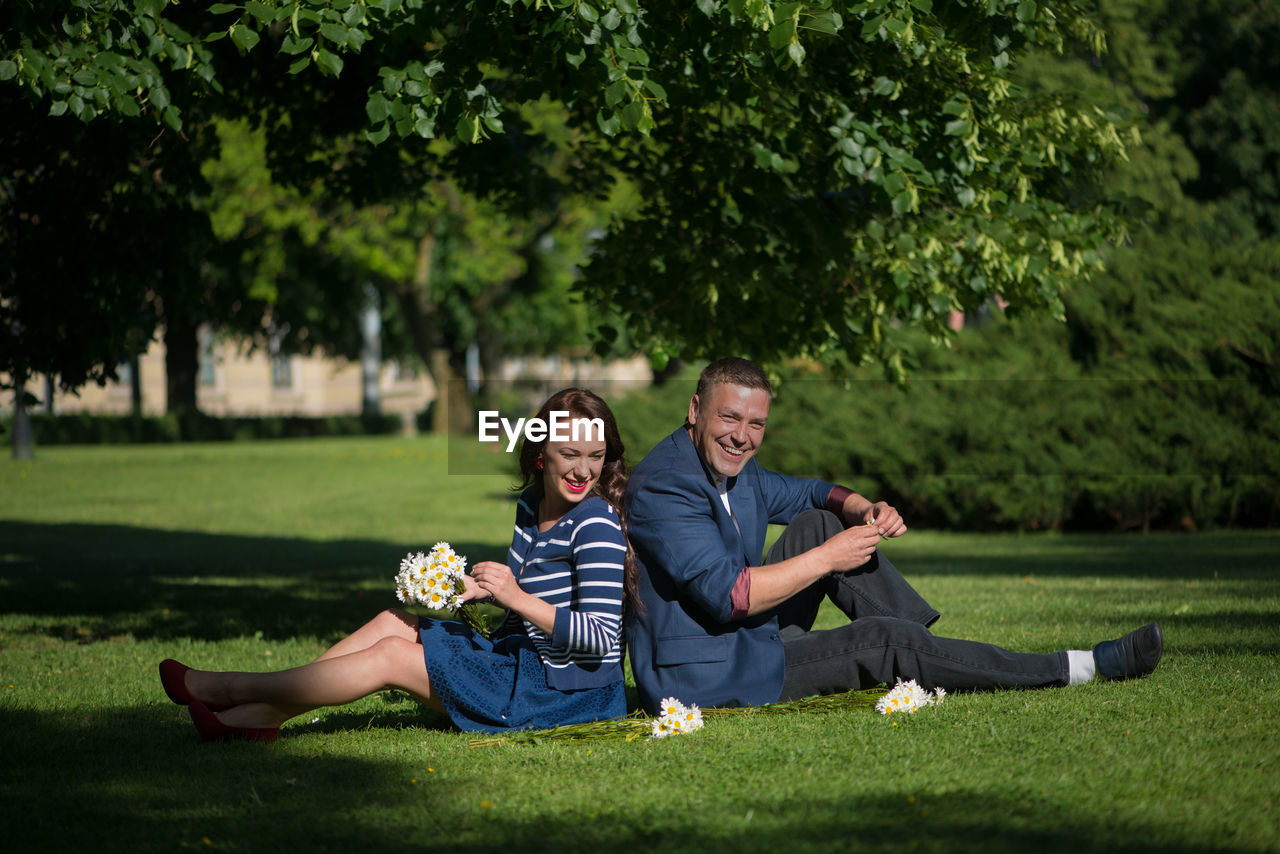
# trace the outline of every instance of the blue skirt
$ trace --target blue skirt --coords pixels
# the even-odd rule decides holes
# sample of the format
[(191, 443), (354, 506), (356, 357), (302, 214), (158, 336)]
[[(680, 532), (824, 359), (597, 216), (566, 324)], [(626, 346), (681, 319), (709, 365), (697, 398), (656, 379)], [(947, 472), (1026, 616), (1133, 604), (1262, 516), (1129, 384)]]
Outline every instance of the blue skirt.
[(625, 688), (621, 680), (596, 688), (568, 691), (548, 687), (544, 666), (531, 640), (522, 631), (502, 634), (488, 640), (457, 621), (441, 621), (420, 617), (418, 630), (432, 691), (441, 701), (453, 723), (462, 730), (496, 732), (511, 729), (538, 729), (619, 717), (626, 714)]

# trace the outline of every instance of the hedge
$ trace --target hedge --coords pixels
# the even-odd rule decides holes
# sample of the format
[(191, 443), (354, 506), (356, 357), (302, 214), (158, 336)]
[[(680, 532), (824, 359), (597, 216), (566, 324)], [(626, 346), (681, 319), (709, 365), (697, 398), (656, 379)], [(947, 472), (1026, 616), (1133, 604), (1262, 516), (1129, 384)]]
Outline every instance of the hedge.
[[(31, 413), (30, 418), (37, 447), (70, 444), (159, 443), (189, 441), (222, 441), (389, 434), (400, 433), (404, 425), (403, 416), (396, 414), (383, 414), (374, 416), (344, 415), (315, 417), (297, 416), (218, 417), (195, 413), (187, 415), (130, 416)], [(10, 418), (0, 421), (0, 429), (7, 436), (13, 423)]]

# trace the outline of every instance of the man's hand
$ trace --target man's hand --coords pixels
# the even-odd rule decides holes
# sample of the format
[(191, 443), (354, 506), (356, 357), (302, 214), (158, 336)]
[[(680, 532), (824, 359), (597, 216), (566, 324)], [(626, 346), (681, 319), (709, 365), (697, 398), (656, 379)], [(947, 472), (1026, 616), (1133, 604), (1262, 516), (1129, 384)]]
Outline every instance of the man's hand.
[(907, 531), (907, 526), (896, 509), (882, 501), (873, 504), (864, 517), (864, 522), (874, 522), (874, 528), (878, 531), (879, 535), (888, 538), (900, 536)]
[(882, 501), (873, 503), (856, 493), (850, 493), (844, 500), (842, 511), (845, 524), (857, 526), (874, 523), (873, 528), (880, 536), (889, 537), (901, 536), (908, 529), (897, 510), (886, 502)]
[(879, 532), (875, 526), (864, 525), (852, 527), (838, 533), (829, 539), (819, 548), (823, 550), (823, 557), (828, 566), (828, 572), (841, 572), (857, 568), (869, 561), (877, 546), (880, 538)]

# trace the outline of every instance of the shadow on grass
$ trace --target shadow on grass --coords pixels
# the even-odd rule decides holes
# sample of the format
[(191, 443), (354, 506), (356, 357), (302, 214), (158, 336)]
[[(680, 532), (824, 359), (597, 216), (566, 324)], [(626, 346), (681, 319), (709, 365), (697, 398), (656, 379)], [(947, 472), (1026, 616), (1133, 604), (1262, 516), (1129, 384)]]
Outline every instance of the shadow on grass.
[[(396, 605), (391, 580), (405, 552), (431, 544), (398, 544), (372, 540), (329, 541), (162, 530), (115, 525), (21, 523), (0, 520), (0, 594), (5, 612), (37, 617), (31, 630), (63, 641), (86, 643), (129, 633), (138, 640), (187, 638), (210, 641), (258, 635), (271, 641), (305, 636), (332, 640), (356, 628), (381, 609)], [(907, 576), (948, 575), (1125, 577), (1196, 582), (1217, 578), (1248, 582), (1253, 599), (1280, 598), (1280, 579), (1276, 578), (1280, 535), (1252, 532), (1244, 534), (995, 538), (990, 554), (967, 557), (964, 538), (887, 553)], [(1221, 612), (1180, 614), (1161, 618), (1173, 643), (1183, 627), (1197, 638), (1195, 651), (1253, 651), (1268, 654), (1280, 652), (1280, 613), (1239, 611), (1229, 606)], [(474, 561), (504, 558), (506, 544), (458, 542), (453, 545)], [(1210, 592), (1200, 589), (1187, 592), (1188, 602), (1203, 603)], [(1256, 641), (1246, 650), (1240, 647), (1242, 629)]]
[[(85, 643), (130, 633), (138, 640), (188, 638), (213, 641), (258, 634), (271, 641), (302, 636), (335, 637), (355, 629), (381, 609), (397, 606), (392, 579), (407, 551), (429, 548), (431, 543), (406, 545), (369, 540), (319, 541), (149, 529), (115, 525), (0, 523), (0, 555), (4, 568), (0, 586), (4, 612), (48, 618), (33, 629), (61, 640)], [(457, 542), (452, 545), (472, 561), (504, 558), (506, 544)]]
[[(546, 852), (617, 850), (699, 853), (907, 850), (934, 852), (1148, 852), (1247, 851), (1218, 840), (1210, 847), (1177, 839), (1176, 828), (1113, 815), (1095, 817), (1016, 789), (960, 790), (908, 799), (886, 778), (880, 794), (800, 797), (780, 785), (768, 793), (738, 791), (703, 780), (670, 780), (671, 796), (639, 807), (627, 797), (630, 788), (662, 776), (664, 763), (640, 748), (583, 773), (582, 784), (601, 796), (559, 807), (555, 792), (531, 793), (533, 801), (514, 805), (495, 793), (492, 759), (437, 774), (428, 772), (431, 753), (406, 731), (403, 755), (393, 761), (328, 751), (323, 739), (303, 737), (295, 743), (202, 745), (176, 717), (159, 723), (152, 709), (137, 707), (81, 716), (36, 711), (0, 712), (0, 745), (6, 758), (0, 777), (0, 819), (4, 822), (6, 851), (171, 851), (183, 848), (255, 851), (445, 852), (467, 854), (495, 851)], [(44, 754), (51, 743), (72, 760), (51, 763)], [(504, 756), (514, 762), (534, 761), (528, 752)], [(699, 788), (708, 785), (717, 794), (709, 801)]]

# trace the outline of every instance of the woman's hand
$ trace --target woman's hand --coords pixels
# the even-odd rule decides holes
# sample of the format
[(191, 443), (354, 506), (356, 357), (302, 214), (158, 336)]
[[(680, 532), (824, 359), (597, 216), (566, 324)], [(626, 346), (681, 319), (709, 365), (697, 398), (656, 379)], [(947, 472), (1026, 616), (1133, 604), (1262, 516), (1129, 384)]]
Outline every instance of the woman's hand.
[(507, 565), (492, 561), (483, 561), (474, 565), (465, 581), (466, 589), (462, 596), (464, 601), (490, 602), (514, 612), (550, 636), (553, 632), (557, 610), (555, 606), (522, 590)]
[(504, 608), (512, 608), (523, 593), (507, 565), (493, 561), (482, 561), (472, 566), (469, 576), (465, 581), (466, 590), (462, 595), (463, 601), (491, 601)]

